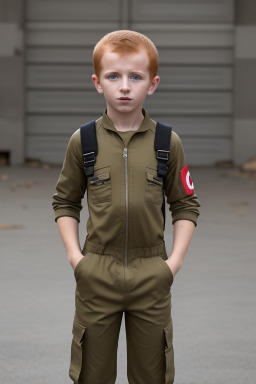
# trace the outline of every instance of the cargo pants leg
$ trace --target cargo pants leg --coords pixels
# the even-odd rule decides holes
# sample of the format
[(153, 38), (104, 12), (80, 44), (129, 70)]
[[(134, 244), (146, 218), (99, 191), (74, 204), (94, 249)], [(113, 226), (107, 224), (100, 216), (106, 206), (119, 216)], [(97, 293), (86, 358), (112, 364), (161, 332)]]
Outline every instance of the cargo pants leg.
[(74, 272), (76, 283), (75, 312), (73, 327), (73, 338), (71, 348), (71, 360), (69, 372), (69, 376), (75, 384), (114, 384), (116, 380), (117, 368), (117, 350), (119, 333), (123, 314), (123, 307), (122, 296), (113, 287), (113, 282), (115, 279), (115, 268), (116, 260), (109, 256), (101, 255), (93, 253), (86, 253), (84, 257), (77, 265)]
[(174, 376), (170, 290), (172, 279), (171, 271), (161, 256), (145, 258), (137, 258), (129, 262), (128, 269), (124, 267), (123, 263), (111, 256), (92, 253), (86, 253), (85, 257), (79, 262), (75, 269), (76, 287), (76, 308), (73, 325), (73, 337), (71, 349), (71, 361), (69, 375), (75, 384), (114, 384), (116, 380), (118, 340), (123, 311), (125, 312), (127, 343), (127, 356), (128, 378), (129, 384), (172, 384)]
[(125, 320), (127, 340), (127, 371), (129, 384), (172, 384), (174, 381), (174, 375), (175, 371), (174, 366), (173, 331), (171, 313), (171, 298), (170, 287), (173, 281), (173, 277), (169, 267), (161, 257), (150, 257), (137, 259), (130, 263), (130, 270), (133, 270), (132, 274), (134, 281), (134, 288), (127, 297), (126, 305)]

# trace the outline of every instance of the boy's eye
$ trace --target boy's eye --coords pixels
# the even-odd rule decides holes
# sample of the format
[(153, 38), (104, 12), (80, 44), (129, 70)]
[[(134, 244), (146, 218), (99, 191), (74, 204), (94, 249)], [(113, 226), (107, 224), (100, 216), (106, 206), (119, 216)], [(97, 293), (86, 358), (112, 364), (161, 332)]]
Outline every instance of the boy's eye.
[(111, 80), (115, 80), (117, 77), (117, 75), (116, 74), (112, 74), (107, 77)]
[(131, 74), (131, 79), (136, 80), (140, 80), (141, 78), (141, 76), (134, 74), (132, 76)]

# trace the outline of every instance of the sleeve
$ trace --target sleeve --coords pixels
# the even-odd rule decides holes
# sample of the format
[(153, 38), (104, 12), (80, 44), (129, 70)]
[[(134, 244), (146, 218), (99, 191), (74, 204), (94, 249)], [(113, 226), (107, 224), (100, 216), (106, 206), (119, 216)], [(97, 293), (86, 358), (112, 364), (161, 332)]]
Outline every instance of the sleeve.
[(169, 205), (169, 209), (172, 214), (172, 222), (183, 219), (192, 221), (196, 226), (199, 213), (200, 204), (194, 191), (194, 187), (186, 161), (182, 144), (178, 135), (172, 131), (170, 149), (170, 157), (168, 163), (168, 168), (165, 183), (165, 194), (167, 198), (167, 202)]
[(80, 212), (82, 208), (82, 204), (81, 203), (86, 190), (86, 186), (84, 173), (80, 134), (80, 130), (77, 130), (71, 137), (67, 147), (66, 153), (63, 165), (56, 187), (56, 192), (53, 196), (52, 206), (55, 213), (55, 221), (62, 216), (67, 216), (75, 218), (79, 223), (80, 219)]

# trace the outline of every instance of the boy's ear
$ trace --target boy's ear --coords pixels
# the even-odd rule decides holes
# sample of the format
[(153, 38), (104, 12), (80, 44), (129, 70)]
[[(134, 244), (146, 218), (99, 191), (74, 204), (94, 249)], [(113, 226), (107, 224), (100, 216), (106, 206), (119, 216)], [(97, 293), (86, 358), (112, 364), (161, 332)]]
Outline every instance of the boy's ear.
[(149, 88), (147, 93), (148, 95), (152, 95), (155, 91), (160, 81), (160, 77), (159, 76), (155, 76), (151, 81), (151, 84)]
[(103, 94), (103, 90), (100, 84), (100, 82), (98, 78), (94, 73), (92, 76), (92, 80), (98, 92), (98, 93)]

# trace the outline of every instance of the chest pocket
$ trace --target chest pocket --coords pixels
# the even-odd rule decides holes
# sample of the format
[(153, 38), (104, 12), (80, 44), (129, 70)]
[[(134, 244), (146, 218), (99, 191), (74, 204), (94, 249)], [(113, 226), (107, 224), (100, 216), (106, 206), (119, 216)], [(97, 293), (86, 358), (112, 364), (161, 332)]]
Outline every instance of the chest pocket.
[(145, 198), (146, 202), (152, 203), (155, 204), (162, 204), (163, 200), (163, 182), (162, 178), (158, 177), (156, 171), (147, 168), (146, 170), (145, 191)]
[(104, 167), (94, 171), (94, 176), (88, 178), (87, 182), (88, 188), (88, 193), (89, 201), (94, 204), (102, 203), (104, 202), (108, 202), (112, 200), (112, 193), (111, 180), (110, 167)]

